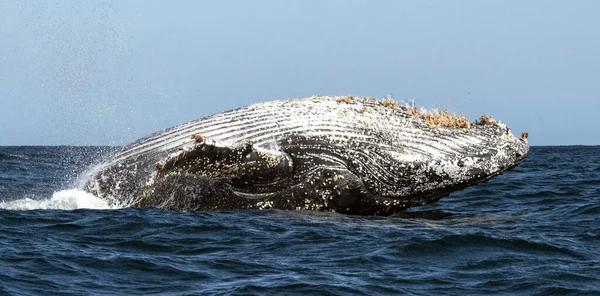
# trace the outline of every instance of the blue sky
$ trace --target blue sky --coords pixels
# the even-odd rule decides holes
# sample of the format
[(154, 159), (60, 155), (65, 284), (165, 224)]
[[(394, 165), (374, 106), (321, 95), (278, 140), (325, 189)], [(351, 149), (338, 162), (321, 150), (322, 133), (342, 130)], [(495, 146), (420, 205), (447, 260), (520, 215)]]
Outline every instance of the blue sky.
[(532, 145), (600, 144), (600, 129), (595, 117), (600, 107), (600, 1), (175, 1), (22, 1), (2, 0), (0, 6), (0, 145), (121, 145), (160, 129), (239, 106), (262, 101), (309, 96), (315, 94), (383, 97), (391, 93), (395, 99), (413, 99), (418, 105), (462, 112), (473, 120), (485, 112), (505, 122), (517, 133), (528, 130)]

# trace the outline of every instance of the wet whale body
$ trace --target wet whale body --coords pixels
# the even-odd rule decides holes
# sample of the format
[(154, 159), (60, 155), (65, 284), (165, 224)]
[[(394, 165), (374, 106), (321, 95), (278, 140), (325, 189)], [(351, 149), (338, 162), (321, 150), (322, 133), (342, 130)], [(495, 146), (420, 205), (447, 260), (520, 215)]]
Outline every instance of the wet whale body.
[(471, 124), (463, 117), (450, 115), (446, 112), (427, 112), (398, 104), (394, 101), (369, 98), (312, 96), (308, 98), (265, 102), (224, 112), (177, 126), (141, 139), (125, 147), (92, 169), (84, 185), (84, 189), (115, 204), (140, 207), (155, 207), (170, 210), (223, 210), (256, 209), (313, 210), (363, 215), (392, 215), (408, 208), (435, 202), (453, 192), (490, 179), (519, 164), (530, 150), (525, 138), (516, 138), (507, 126), (486, 116)]

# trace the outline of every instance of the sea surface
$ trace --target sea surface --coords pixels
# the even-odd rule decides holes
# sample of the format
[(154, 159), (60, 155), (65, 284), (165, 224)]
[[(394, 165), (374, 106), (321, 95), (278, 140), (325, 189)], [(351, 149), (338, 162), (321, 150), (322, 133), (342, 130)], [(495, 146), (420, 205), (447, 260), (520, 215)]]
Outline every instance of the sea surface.
[(600, 295), (600, 147), (572, 147), (533, 147), (522, 165), (488, 182), (445, 197), (439, 203), (412, 209), (396, 217), (361, 217), (319, 212), (269, 210), (263, 211), (171, 212), (154, 209), (126, 208), (110, 208), (104, 201), (77, 189), (84, 171), (114, 149), (106, 147), (0, 147), (0, 295), (112, 295), (254, 295), (515, 295)]

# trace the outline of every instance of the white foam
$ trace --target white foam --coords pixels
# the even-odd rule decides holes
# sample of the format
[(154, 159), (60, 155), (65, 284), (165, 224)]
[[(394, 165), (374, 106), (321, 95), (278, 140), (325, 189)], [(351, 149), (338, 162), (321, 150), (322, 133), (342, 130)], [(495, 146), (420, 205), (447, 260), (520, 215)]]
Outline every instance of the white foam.
[(92, 209), (109, 209), (114, 208), (107, 204), (107, 202), (87, 192), (76, 189), (69, 189), (69, 190), (56, 191), (50, 199), (38, 200), (27, 198), (6, 202), (0, 202), (0, 209), (15, 210), (35, 210), (39, 209), (58, 210)]

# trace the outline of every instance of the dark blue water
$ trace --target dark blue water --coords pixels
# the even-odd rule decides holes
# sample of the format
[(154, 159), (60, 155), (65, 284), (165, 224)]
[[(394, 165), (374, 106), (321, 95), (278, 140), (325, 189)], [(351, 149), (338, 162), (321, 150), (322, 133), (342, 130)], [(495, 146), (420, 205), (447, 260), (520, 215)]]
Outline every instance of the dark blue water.
[(0, 147), (0, 233), (0, 294), (26, 295), (37, 294), (175, 294), (280, 295), (284, 294), (347, 295), (405, 294), (410, 295), (484, 295), (493, 294), (560, 295), (600, 295), (600, 147), (533, 147), (527, 159), (521, 166), (484, 184), (453, 194), (436, 204), (414, 209), (398, 217), (366, 217), (346, 216), (333, 213), (270, 211), (195, 212), (169, 212), (152, 209), (102, 209), (106, 205), (80, 191), (60, 191), (75, 187), (78, 175), (111, 149), (88, 147)]

